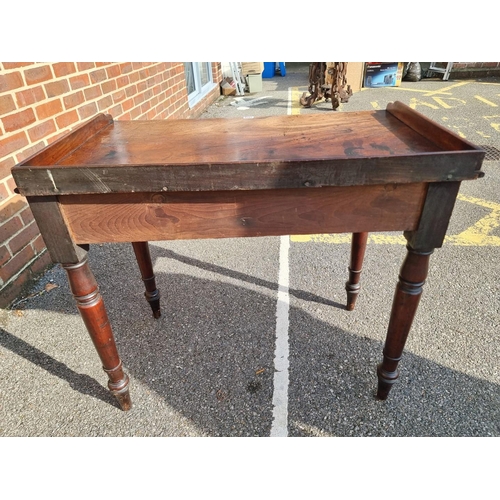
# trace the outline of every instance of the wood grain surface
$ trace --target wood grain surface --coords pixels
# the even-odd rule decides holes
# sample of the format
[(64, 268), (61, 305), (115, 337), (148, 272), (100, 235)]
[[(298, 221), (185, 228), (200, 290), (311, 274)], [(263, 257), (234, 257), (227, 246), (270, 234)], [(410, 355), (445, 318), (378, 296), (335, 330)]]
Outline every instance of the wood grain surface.
[(460, 151), (471, 150), (480, 151), (480, 149), (473, 144), (452, 131), (429, 119), (420, 113), (400, 102), (396, 101), (387, 105), (387, 112), (397, 118), (403, 123), (421, 135), (428, 138), (432, 142), (439, 148), (449, 151)]
[(347, 232), (413, 230), (417, 228), (421, 209), (427, 189), (427, 184), (392, 185), (336, 187), (314, 189), (208, 192), (196, 193), (137, 193), (126, 195), (113, 194), (101, 195), (71, 195), (60, 197), (61, 209), (73, 239), (77, 243), (123, 242), (183, 239), (216, 238)]
[(287, 116), (273, 116), (248, 119), (216, 119), (109, 122), (109, 117), (102, 115), (54, 145), (48, 147), (27, 161), (13, 168), (13, 174), (20, 193), (25, 196), (172, 191), (202, 191), (280, 189), (398, 183), (461, 181), (477, 177), (484, 153), (401, 103), (396, 104), (387, 111), (373, 111)]
[[(89, 138), (70, 153), (55, 163), (59, 166), (84, 165), (88, 166), (97, 165), (112, 167), (122, 165), (184, 165), (218, 163), (236, 164), (246, 162), (294, 161), (303, 160), (311, 161), (332, 158), (386, 156), (436, 151), (436, 145), (384, 111), (373, 111), (318, 115), (271, 116), (248, 119), (239, 118), (227, 119), (222, 118), (190, 120), (186, 119), (155, 121), (114, 121), (113, 126), (102, 129), (100, 133)], [(36, 167), (36, 162), (30, 162), (30, 166)]]
[(55, 141), (50, 145), (39, 152), (31, 156), (22, 162), (23, 166), (35, 167), (40, 166), (49, 166), (59, 164), (64, 158), (73, 153), (83, 144), (107, 127), (113, 124), (113, 120), (111, 115), (99, 114), (98, 115), (74, 128), (71, 132), (67, 134)]

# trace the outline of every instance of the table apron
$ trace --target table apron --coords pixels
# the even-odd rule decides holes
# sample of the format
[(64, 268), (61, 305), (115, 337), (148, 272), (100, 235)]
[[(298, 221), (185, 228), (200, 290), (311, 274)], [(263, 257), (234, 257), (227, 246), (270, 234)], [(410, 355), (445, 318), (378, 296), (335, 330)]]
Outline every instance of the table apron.
[(58, 200), (64, 220), (74, 242), (78, 244), (91, 243), (223, 238), (331, 233), (391, 231), (411, 231), (417, 229), (428, 187), (427, 183), (409, 183), (360, 186), (328, 187), (304, 189), (281, 189), (246, 191), (178, 192), (70, 195), (59, 196)]

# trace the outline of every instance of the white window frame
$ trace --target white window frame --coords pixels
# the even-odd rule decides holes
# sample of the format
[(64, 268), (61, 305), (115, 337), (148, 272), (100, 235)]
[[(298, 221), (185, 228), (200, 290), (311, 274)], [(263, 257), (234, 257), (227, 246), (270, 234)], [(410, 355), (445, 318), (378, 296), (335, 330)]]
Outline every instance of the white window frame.
[[(195, 90), (188, 94), (188, 103), (190, 108), (194, 107), (197, 103), (203, 99), (216, 85), (213, 81), (212, 64), (211, 62), (187, 62), (184, 64), (191, 64), (193, 72), (194, 82), (195, 86)], [(208, 82), (202, 86), (201, 79), (200, 68), (200, 64), (206, 64), (208, 68)], [(186, 79), (186, 87), (187, 85), (187, 77)]]

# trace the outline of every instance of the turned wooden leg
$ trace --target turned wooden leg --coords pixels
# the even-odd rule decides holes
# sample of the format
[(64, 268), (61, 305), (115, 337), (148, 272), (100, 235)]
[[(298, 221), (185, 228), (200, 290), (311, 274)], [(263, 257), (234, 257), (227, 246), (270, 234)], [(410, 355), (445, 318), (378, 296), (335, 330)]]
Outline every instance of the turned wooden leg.
[(356, 300), (360, 289), (360, 276), (367, 243), (368, 233), (366, 232), (362, 232), (360, 233), (353, 233), (352, 235), (351, 256), (349, 269), (349, 278), (346, 283), (347, 299), (346, 309), (350, 311), (354, 309)]
[(427, 276), (430, 256), (433, 251), (417, 251), (407, 245), (407, 255), (400, 270), (399, 281), (396, 287), (383, 355), (383, 362), (377, 367), (378, 383), (377, 397), (382, 400), (386, 399), (392, 386), (399, 376), (398, 366), (420, 299), (424, 283)]
[(97, 283), (88, 264), (86, 257), (77, 264), (62, 264), (68, 275), (70, 287), (78, 308), (100, 358), (102, 362), (104, 371), (109, 375), (108, 388), (117, 399), (123, 411), (131, 409), (131, 402), (129, 394), (129, 379), (122, 369), (122, 364), (117, 349), (103, 300), (99, 292)]
[(132, 244), (140, 270), (142, 279), (146, 287), (145, 296), (151, 307), (154, 317), (158, 319), (161, 315), (160, 306), (160, 294), (158, 288), (157, 290), (151, 259), (148, 242), (133, 242)]

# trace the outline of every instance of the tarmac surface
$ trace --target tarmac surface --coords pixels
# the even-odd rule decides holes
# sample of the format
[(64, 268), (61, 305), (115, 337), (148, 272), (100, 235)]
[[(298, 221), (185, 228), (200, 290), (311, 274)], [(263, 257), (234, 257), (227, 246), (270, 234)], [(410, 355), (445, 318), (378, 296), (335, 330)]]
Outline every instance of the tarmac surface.
[[(301, 108), (297, 100), (308, 87), (308, 64), (287, 64), (287, 75), (263, 80), (262, 92), (245, 95), (244, 100), (222, 96), (201, 118), (258, 116), (293, 113), (338, 113), (385, 108), (388, 102), (400, 100), (478, 145), (489, 147), (482, 180), (463, 182), (444, 246), (434, 252), (422, 298), (400, 365), (401, 374), (387, 401), (376, 400), (376, 365), (380, 362), (397, 275), (406, 252), (401, 236), (393, 233), (370, 238), (363, 268), (361, 292), (354, 312), (344, 310), (345, 292), (350, 245), (346, 235), (323, 235), (289, 238), (289, 379), (287, 415), (289, 436), (500, 436), (500, 155), (500, 79), (442, 81), (438, 78), (402, 83), (400, 87), (361, 89), (335, 112), (327, 101), (314, 104), (310, 109)], [(154, 242), (150, 244), (157, 282), (162, 294), (162, 318), (154, 320), (143, 297), (143, 288), (131, 245), (91, 245), (89, 260), (104, 299), (124, 366), (131, 379), (132, 411), (122, 413), (107, 389), (107, 378), (74, 304), (63, 269), (55, 265), (9, 310), (0, 310), (0, 436), (269, 436), (272, 428), (277, 296), (281, 241), (280, 237)]]

